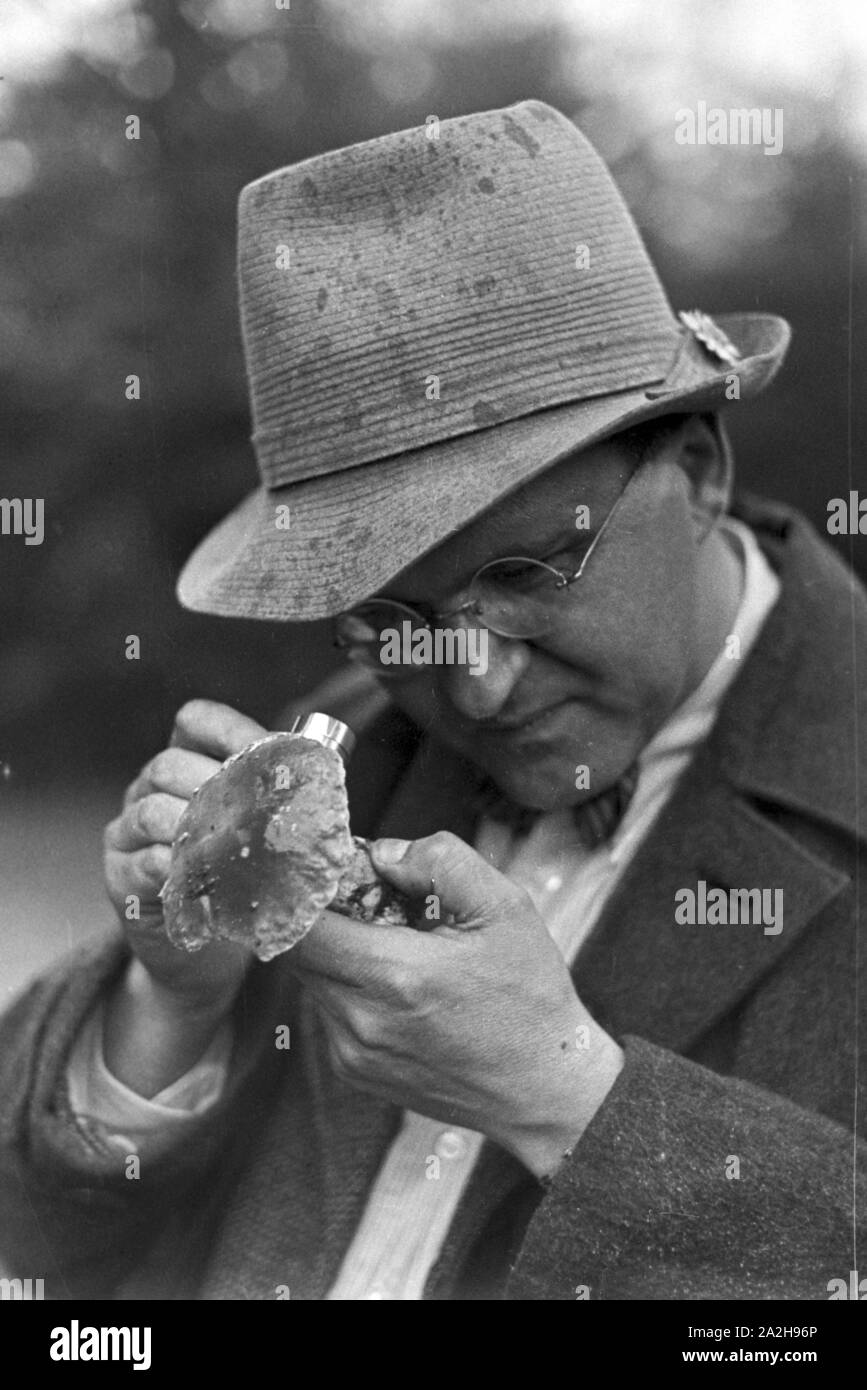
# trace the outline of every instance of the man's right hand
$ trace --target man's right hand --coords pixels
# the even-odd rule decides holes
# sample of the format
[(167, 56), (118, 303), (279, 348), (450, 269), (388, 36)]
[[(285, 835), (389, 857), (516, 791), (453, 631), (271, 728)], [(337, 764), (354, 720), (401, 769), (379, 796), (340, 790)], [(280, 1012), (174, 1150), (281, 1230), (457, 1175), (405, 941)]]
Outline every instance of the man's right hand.
[(215, 942), (191, 954), (172, 944), (166, 935), (159, 892), (169, 872), (172, 844), (181, 815), (198, 786), (218, 771), (224, 760), (267, 733), (262, 726), (227, 705), (198, 699), (183, 706), (177, 715), (169, 746), (151, 759), (127, 790), (122, 813), (105, 828), (105, 870), (108, 892), (136, 958), (108, 1007), (105, 1023), (105, 1061), (115, 1076), (142, 1095), (154, 1094), (194, 1064), (231, 1006), (253, 957), (249, 951), (233, 942)]

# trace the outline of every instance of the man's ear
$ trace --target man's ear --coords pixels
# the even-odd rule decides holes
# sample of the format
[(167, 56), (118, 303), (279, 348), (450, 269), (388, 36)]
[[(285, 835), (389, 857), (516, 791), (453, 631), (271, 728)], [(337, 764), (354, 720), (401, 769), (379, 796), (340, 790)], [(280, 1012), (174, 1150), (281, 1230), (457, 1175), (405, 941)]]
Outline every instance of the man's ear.
[(707, 413), (690, 415), (676, 437), (675, 450), (676, 461), (688, 478), (690, 506), (697, 529), (697, 541), (701, 543), (728, 509), (733, 483), (733, 458), (730, 440), (719, 413)]

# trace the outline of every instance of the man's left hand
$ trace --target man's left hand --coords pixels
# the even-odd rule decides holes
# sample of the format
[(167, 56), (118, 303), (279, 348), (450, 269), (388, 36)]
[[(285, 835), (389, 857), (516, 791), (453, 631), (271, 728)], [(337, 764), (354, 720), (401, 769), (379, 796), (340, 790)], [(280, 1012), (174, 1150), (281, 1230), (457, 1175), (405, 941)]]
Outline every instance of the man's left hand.
[(514, 1154), (536, 1177), (551, 1176), (580, 1137), (616, 1079), (624, 1060), (620, 1047), (592, 1019), (578, 997), (566, 965), (528, 896), (455, 835), (444, 832), (413, 842), (381, 839), (370, 847), (380, 875), (437, 914), (441, 923), (428, 932), (382, 924), (364, 926), (327, 911), (292, 953), (292, 963), (319, 1003), (328, 1038), (332, 1065), (342, 1079), (402, 1107), (483, 1133)]

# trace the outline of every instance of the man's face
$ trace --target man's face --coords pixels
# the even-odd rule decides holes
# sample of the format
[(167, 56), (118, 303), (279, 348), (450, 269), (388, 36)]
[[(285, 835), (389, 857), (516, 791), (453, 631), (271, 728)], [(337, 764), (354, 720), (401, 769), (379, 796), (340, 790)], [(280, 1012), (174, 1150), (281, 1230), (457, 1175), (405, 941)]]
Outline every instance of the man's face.
[[(458, 665), (440, 665), (387, 684), (394, 701), (422, 728), (483, 768), (510, 799), (543, 810), (579, 802), (613, 784), (704, 672), (702, 605), (706, 587), (687, 474), (677, 465), (677, 440), (640, 467), (579, 581), (562, 590), (551, 587), (552, 627), (542, 637), (521, 641), (488, 633), (488, 663), (485, 672)], [(612, 440), (566, 459), (480, 517), (393, 580), (380, 595), (445, 613), (466, 601), (466, 587), (476, 570), (489, 560), (517, 554), (545, 560), (558, 569), (572, 573), (636, 466), (634, 457)], [(589, 507), (589, 527), (576, 530), (576, 507)], [(589, 786), (576, 789), (576, 768), (589, 767)], [(440, 618), (439, 626), (454, 626), (463, 619)]]

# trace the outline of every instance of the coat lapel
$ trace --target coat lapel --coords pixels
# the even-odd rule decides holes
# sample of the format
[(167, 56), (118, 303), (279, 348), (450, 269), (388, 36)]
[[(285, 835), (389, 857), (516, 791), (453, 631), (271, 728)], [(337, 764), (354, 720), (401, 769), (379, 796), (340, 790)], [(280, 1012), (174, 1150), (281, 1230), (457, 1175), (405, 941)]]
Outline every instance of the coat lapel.
[[(791, 947), (816, 914), (849, 884), (846, 876), (814, 856), (716, 776), (711, 753), (700, 753), (623, 877), (578, 960), (574, 974), (581, 999), (603, 1027), (615, 1034), (634, 1034), (683, 1053), (736, 1005)], [(691, 925), (675, 922), (676, 892), (696, 888), (702, 881), (710, 888), (782, 888), (783, 928), (777, 935), (765, 934), (762, 924)]]
[[(247, 1138), (235, 1136), (245, 1156), (244, 1175), (221, 1228), (219, 1242), (210, 1255), (200, 1297), (204, 1299), (322, 1301), (336, 1276), (342, 1256), (362, 1215), (369, 1190), (400, 1121), (400, 1110), (341, 1084), (330, 1067), (324, 1032), (311, 998), (294, 988), (272, 1018), (291, 1023), (291, 1048), (286, 1053), (261, 1057), (260, 1072), (285, 1068), (276, 1089), (265, 1086)], [(270, 990), (265, 990), (256, 1010), (257, 1024), (261, 1027), (265, 1010), (270, 1009)], [(280, 962), (268, 967), (270, 985), (289, 973)], [(271, 1022), (262, 1031), (270, 1036)]]
[(401, 1123), (402, 1109), (340, 1082), (330, 1064), (325, 1032), (313, 1001), (305, 995), (305, 1058), (307, 1081), (313, 1100), (313, 1127), (307, 1134), (308, 1143), (316, 1147), (321, 1176), (321, 1240), (316, 1253), (316, 1290), (309, 1296), (323, 1299), (337, 1277), (342, 1260), (362, 1217), (370, 1189)]

